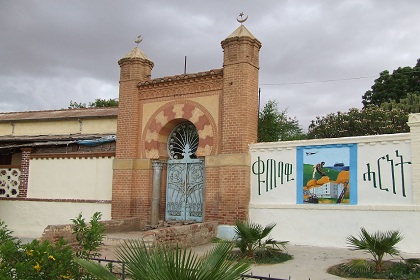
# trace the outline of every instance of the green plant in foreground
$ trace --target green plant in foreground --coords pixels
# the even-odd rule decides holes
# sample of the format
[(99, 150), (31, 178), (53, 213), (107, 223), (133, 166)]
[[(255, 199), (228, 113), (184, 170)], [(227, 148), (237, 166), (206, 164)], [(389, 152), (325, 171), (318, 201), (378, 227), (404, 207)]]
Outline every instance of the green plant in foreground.
[(81, 215), (74, 219), (76, 239), (80, 250), (73, 251), (71, 247), (64, 239), (60, 239), (56, 242), (44, 241), (42, 242), (35, 240), (28, 244), (23, 244), (20, 239), (13, 237), (13, 232), (7, 228), (4, 222), (0, 220), (0, 279), (4, 280), (27, 279), (35, 280), (40, 279), (92, 279), (89, 275), (85, 275), (80, 269), (79, 265), (74, 262), (75, 255), (86, 257), (98, 256), (97, 250), (102, 243), (104, 227), (99, 222), (101, 215), (99, 212), (93, 215), (89, 225), (87, 225)]
[(254, 258), (256, 254), (259, 255), (265, 255), (281, 251), (279, 245), (284, 249), (288, 241), (277, 241), (269, 237), (269, 235), (272, 230), (276, 225), (274, 222), (264, 227), (261, 225), (253, 222), (247, 221), (240, 221), (238, 220), (235, 225), (235, 234), (236, 232), (235, 244), (240, 250), (242, 254), (247, 256), (251, 258)]
[(87, 225), (81, 213), (74, 219), (72, 219), (73, 225), (73, 232), (78, 243), (79, 250), (76, 252), (76, 256), (83, 258), (91, 258), (101, 256), (98, 252), (103, 240), (104, 236), (105, 227), (100, 221), (102, 214), (99, 212), (95, 212), (91, 218), (89, 225)]
[[(383, 259), (386, 254), (388, 254), (392, 256), (399, 255), (399, 250), (394, 246), (399, 242), (400, 242), (403, 238), (398, 230), (382, 232), (378, 231), (373, 234), (368, 233), (365, 228), (362, 227), (358, 238), (353, 236), (347, 237), (347, 242), (353, 250), (360, 250), (369, 252), (372, 256), (375, 267), (375, 272), (381, 272), (384, 264), (384, 260)], [(366, 268), (366, 264), (362, 264), (361, 266)]]
[[(246, 259), (235, 261), (230, 260), (230, 253), (234, 245), (229, 242), (222, 242), (215, 245), (215, 247), (204, 255), (200, 257), (189, 249), (177, 247), (167, 247), (163, 244), (159, 244), (149, 249), (142, 241), (136, 240), (130, 241), (125, 241), (116, 251), (117, 258), (125, 263), (126, 267), (131, 279), (153, 280), (157, 279), (162, 280), (220, 280), (218, 279), (231, 280), (240, 279), (241, 275), (247, 272), (250, 267), (250, 262)], [(84, 260), (76, 259), (76, 261), (90, 273), (99, 279), (104, 280), (112, 280), (117, 279), (114, 275), (110, 275), (109, 271), (104, 267), (94, 263), (90, 263)]]
[(4, 222), (0, 221), (0, 279), (4, 280), (25, 279), (37, 280), (38, 279), (79, 279), (79, 266), (73, 260), (73, 252), (70, 246), (62, 239), (54, 243), (47, 241), (42, 242), (35, 240), (28, 244), (22, 244), (21, 240), (12, 236), (12, 231), (8, 230)]

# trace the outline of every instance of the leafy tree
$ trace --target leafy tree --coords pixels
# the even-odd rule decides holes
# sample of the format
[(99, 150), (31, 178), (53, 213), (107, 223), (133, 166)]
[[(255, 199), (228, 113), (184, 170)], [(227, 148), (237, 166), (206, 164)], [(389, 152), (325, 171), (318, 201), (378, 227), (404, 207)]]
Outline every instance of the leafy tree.
[(268, 142), (285, 141), (303, 139), (305, 138), (305, 135), (299, 124), (298, 120), (296, 118), (292, 118), (287, 115), (287, 109), (280, 112), (277, 106), (277, 102), (273, 100), (269, 100), (266, 104), (263, 109), (259, 114), (258, 129), (258, 142)]
[(68, 109), (74, 109), (85, 108), (89, 107), (90, 108), (109, 107), (117, 107), (119, 102), (118, 99), (101, 99), (97, 98), (94, 102), (89, 102), (89, 104), (87, 106), (86, 103), (85, 103), (70, 101), (70, 103)]
[(86, 103), (82, 103), (80, 102), (78, 103), (71, 100), (69, 105), (68, 109), (73, 109), (86, 108)]
[(401, 110), (407, 113), (420, 113), (420, 92), (415, 92), (413, 93), (408, 93), (406, 98), (400, 99), (399, 103), (394, 100), (393, 100), (389, 102), (385, 102), (381, 104), (381, 108), (385, 109), (386, 110), (390, 110), (394, 109)]
[(410, 93), (420, 94), (420, 59), (418, 59), (415, 67), (399, 67), (398, 69), (394, 70), (392, 74), (387, 70), (381, 72), (379, 78), (375, 80), (374, 84), (371, 88), (371, 90), (366, 91), (362, 97), (363, 101), (362, 102), (365, 108), (369, 105), (375, 105), (380, 106), (382, 103), (394, 101), (399, 104), (400, 99), (405, 98)]
[(8, 229), (4, 222), (0, 219), (0, 279), (4, 280), (27, 279), (35, 280), (48, 279), (82, 279), (79, 267), (73, 260), (74, 255), (71, 246), (61, 238), (57, 241), (53, 243), (46, 240), (44, 241), (34, 240), (30, 243), (24, 243), (19, 239), (12, 236), (13, 232)]
[(368, 233), (365, 228), (362, 227), (358, 238), (353, 236), (347, 237), (347, 242), (353, 250), (360, 250), (369, 252), (372, 255), (375, 266), (375, 271), (379, 273), (382, 269), (384, 264), (383, 257), (387, 254), (392, 256), (400, 254), (399, 250), (394, 246), (399, 243), (403, 238), (398, 230), (382, 232), (378, 231), (373, 234)]
[[(153, 280), (157, 279), (164, 280), (220, 280), (218, 279), (231, 280), (240, 279), (242, 274), (247, 272), (250, 267), (250, 263), (248, 259), (244, 259), (237, 261), (230, 260), (230, 253), (233, 247), (233, 243), (225, 242), (219, 243), (209, 252), (201, 257), (191, 251), (191, 249), (181, 248), (177, 246), (174, 248), (165, 246), (164, 244), (158, 244), (154, 247), (148, 248), (143, 241), (135, 240), (123, 241), (125, 242), (117, 249), (117, 258), (125, 263), (127, 270), (130, 275), (130, 279), (136, 279)], [(118, 279), (109, 273), (105, 267), (87, 261), (82, 259), (75, 260), (90, 273), (99, 279), (110, 280)]]
[(118, 99), (107, 99), (109, 100), (103, 99), (95, 99), (95, 101), (89, 103), (89, 107), (117, 107), (119, 103)]
[(408, 117), (408, 113), (405, 112), (398, 109), (386, 110), (376, 106), (371, 105), (363, 109), (351, 108), (348, 112), (342, 113), (343, 112), (332, 113), (322, 117), (317, 116), (315, 121), (310, 124), (307, 135), (309, 139), (330, 138), (340, 137), (359, 136), (386, 134), (390, 134), (408, 132), (409, 128), (407, 124)]

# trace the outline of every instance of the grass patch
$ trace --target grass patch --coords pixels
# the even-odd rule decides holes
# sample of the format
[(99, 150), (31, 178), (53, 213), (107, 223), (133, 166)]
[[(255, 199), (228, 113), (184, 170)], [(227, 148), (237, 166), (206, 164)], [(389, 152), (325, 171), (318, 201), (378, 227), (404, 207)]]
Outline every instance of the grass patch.
[[(255, 255), (251, 260), (252, 263), (257, 264), (276, 264), (285, 262), (289, 260), (293, 259), (293, 256), (287, 253), (280, 251), (275, 251), (273, 252), (266, 252), (262, 253), (258, 252)], [(233, 250), (231, 253), (231, 256), (233, 260), (239, 260), (247, 257), (237, 250)]]
[(416, 279), (420, 279), (420, 265), (413, 265), (403, 261), (388, 261), (384, 263), (383, 267), (381, 272), (375, 272), (375, 264), (371, 261), (359, 259), (355, 259), (348, 262), (335, 265), (327, 269), (327, 272), (333, 275), (345, 278), (358, 278), (379, 279), (412, 280)]
[(254, 263), (259, 264), (276, 264), (280, 263), (293, 259), (293, 255), (292, 257), (290, 254), (282, 252), (274, 252), (272, 253), (266, 254), (262, 254), (260, 255), (257, 253), (254, 259)]

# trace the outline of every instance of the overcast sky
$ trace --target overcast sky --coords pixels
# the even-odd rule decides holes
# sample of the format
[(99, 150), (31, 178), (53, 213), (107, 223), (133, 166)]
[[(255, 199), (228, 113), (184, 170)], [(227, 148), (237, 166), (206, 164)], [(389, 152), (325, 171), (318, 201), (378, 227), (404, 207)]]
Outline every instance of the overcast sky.
[(97, 98), (118, 98), (119, 67), (117, 62), (135, 46), (134, 40), (140, 33), (144, 39), (140, 47), (155, 64), (152, 74), (152, 78), (182, 74), (184, 69), (184, 56), (188, 57), (187, 72), (193, 73), (222, 67), (222, 51), (220, 43), (240, 25), (235, 19), (241, 11), (250, 17), (244, 24), (262, 43), (260, 54), (260, 84), (263, 104), (270, 99), (278, 100), (279, 110), (288, 109), (289, 116), (297, 117), (304, 130), (315, 117), (338, 111), (347, 111), (350, 107), (362, 108), (361, 97), (383, 70), (392, 70), (402, 66), (414, 66), (420, 55), (420, 0), (414, 0), (271, 0), (223, 0), (201, 1), (195, 0), (173, 1), (154, 0), (118, 1), (113, 0), (71, 1), (46, 0), (40, 1), (24, 0), (0, 0), (0, 112), (67, 108), (70, 100), (87, 103)]

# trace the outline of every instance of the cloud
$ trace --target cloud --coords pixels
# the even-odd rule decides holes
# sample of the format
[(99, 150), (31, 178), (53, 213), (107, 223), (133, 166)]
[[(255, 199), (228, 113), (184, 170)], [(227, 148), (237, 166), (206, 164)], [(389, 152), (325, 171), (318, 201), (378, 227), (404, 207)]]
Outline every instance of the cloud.
[[(152, 77), (168, 76), (183, 73), (185, 55), (188, 62), (187, 70), (191, 73), (222, 67), (223, 52), (219, 43), (237, 28), (236, 16), (242, 11), (249, 16), (246, 26), (263, 44), (260, 54), (260, 79), (263, 104), (270, 99), (277, 99), (280, 109), (288, 108), (289, 115), (296, 116), (305, 129), (316, 116), (338, 111), (346, 111), (351, 107), (361, 107), (361, 97), (372, 85), (376, 75), (385, 69), (392, 70), (401, 66), (414, 65), (419, 57), (420, 27), (418, 20), (420, 1), (416, 0), (358, 0), (338, 1), (334, 0), (264, 1), (171, 1), (167, 0), (145, 1), (93, 1), (13, 0), (0, 3), (0, 97), (0, 111), (42, 110), (66, 108), (70, 100), (87, 103), (97, 98), (112, 98), (118, 96), (119, 60), (135, 46), (134, 39), (141, 33), (144, 39), (140, 47), (155, 62)], [(315, 83), (303, 83), (309, 81), (324, 81)], [(372, 77), (347, 80), (356, 77)]]

